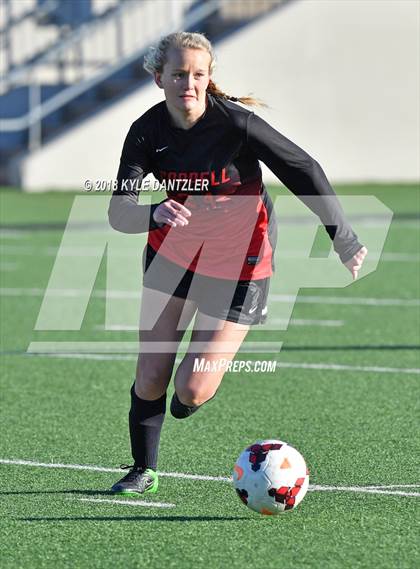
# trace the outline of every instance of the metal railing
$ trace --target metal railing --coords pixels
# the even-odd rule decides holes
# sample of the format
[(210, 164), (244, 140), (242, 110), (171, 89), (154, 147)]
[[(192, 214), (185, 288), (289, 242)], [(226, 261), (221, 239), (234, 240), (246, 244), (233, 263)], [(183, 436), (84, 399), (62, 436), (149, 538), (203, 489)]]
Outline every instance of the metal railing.
[[(12, 0), (1, 0), (1, 5), (2, 25), (0, 29), (0, 45), (1, 71), (6, 76), (15, 65), (18, 58), (16, 51), (17, 44), (22, 50), (22, 43), (27, 37), (27, 25), (40, 19), (48, 17), (48, 15), (56, 10), (58, 5), (58, 0), (47, 0), (40, 7), (35, 4), (24, 9), (18, 14), (13, 14), (13, 7)], [(46, 34), (44, 40), (44, 44), (41, 49), (47, 49), (50, 42), (50, 34)], [(21, 4), (24, 8), (26, 4)]]
[(40, 17), (44, 17), (56, 10), (58, 4), (58, 0), (47, 0), (41, 5), (30, 6), (25, 10), (24, 10), (18, 15), (14, 17), (11, 13), (11, 0), (2, 0), (3, 8), (5, 17), (4, 18), (4, 26), (0, 26), (0, 37), (9, 32), (10, 28), (14, 27), (22, 23), (26, 20), (34, 18), (35, 16)]
[[(76, 51), (82, 54), (80, 58), (80, 66), (82, 67), (86, 60), (83, 58), (83, 51), (87, 43), (97, 41), (106, 25), (114, 25), (116, 30), (116, 45), (121, 45), (121, 32), (119, 31), (121, 16), (124, 11), (130, 8), (129, 0), (121, 0), (121, 3), (117, 5), (104, 16), (99, 16), (94, 20), (82, 25), (74, 31), (70, 33), (48, 48), (37, 58), (33, 61), (29, 63), (20, 65), (0, 78), (0, 92), (4, 92), (11, 88), (28, 80), (28, 77), (33, 78), (36, 73), (40, 74), (42, 79), (42, 71), (45, 66), (52, 66), (61, 67), (67, 63), (71, 65), (72, 56)], [(54, 79), (62, 80), (61, 75)], [(138, 5), (133, 3), (131, 6)]]
[[(28, 144), (29, 152), (39, 148), (42, 142), (41, 124), (43, 119), (105, 80), (123, 68), (139, 59), (149, 45), (165, 34), (182, 29), (190, 29), (217, 12), (226, 4), (226, 0), (208, 0), (193, 7), (193, 0), (170, 0), (168, 9), (168, 1), (157, 0), (145, 0), (141, 2), (123, 1), (123, 2), (104, 18), (89, 23), (83, 26), (53, 49), (49, 50), (46, 54), (33, 64), (25, 66), (11, 74), (7, 79), (7, 86), (25, 81), (29, 86), (29, 111), (21, 117), (0, 120), (0, 132), (14, 132), (28, 130)], [(41, 77), (39, 71), (42, 65), (62, 59), (77, 47), (83, 58), (85, 41), (93, 41), (96, 37), (100, 38), (105, 24), (114, 28), (114, 43), (112, 56), (94, 69), (87, 69), (82, 72), (79, 80), (45, 101), (41, 101)], [(127, 28), (134, 32), (138, 30), (138, 37), (133, 41), (127, 42)], [(164, 17), (159, 17), (155, 10), (160, 4), (165, 6)], [(272, 3), (274, 7), (291, 0), (278, 0)]]
[[(143, 13), (143, 17), (138, 20), (139, 30), (149, 31), (142, 35), (135, 50), (124, 56), (124, 50), (120, 50), (113, 62), (109, 62), (90, 76), (83, 79), (71, 85), (45, 101), (41, 102), (41, 83), (36, 76), (37, 66), (60, 54), (70, 46), (74, 47), (77, 38), (87, 37), (93, 28), (89, 26), (79, 31), (52, 52), (48, 53), (35, 65), (27, 66), (14, 75), (14, 81), (25, 79), (29, 84), (29, 111), (21, 117), (0, 120), (0, 130), (4, 132), (14, 132), (29, 129), (28, 146), (30, 151), (34, 150), (41, 145), (41, 121), (52, 112), (56, 111), (88, 90), (106, 79), (130, 63), (136, 61), (142, 54), (149, 44), (161, 36), (176, 30), (193, 26), (209, 15), (217, 10), (218, 2), (214, 0), (201, 5), (184, 18), (184, 10), (189, 4), (176, 0), (172, 0), (171, 4), (172, 10), (166, 12), (166, 18), (152, 18)], [(126, 7), (130, 8), (133, 4), (129, 2), (121, 5), (117, 12), (121, 12)], [(152, 5), (152, 1), (141, 3), (146, 11)], [(154, 19), (155, 26), (151, 26)], [(136, 22), (131, 22), (132, 26)]]

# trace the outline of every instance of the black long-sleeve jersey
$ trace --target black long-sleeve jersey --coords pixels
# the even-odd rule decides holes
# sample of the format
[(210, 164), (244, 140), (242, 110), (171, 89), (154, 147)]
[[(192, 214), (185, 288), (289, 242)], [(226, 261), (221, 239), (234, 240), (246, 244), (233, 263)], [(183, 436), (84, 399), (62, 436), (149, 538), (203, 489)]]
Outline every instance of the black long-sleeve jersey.
[[(272, 262), (277, 226), (270, 198), (263, 184), (259, 160), (265, 163), (279, 179), (321, 219), (342, 261), (346, 262), (362, 247), (347, 221), (337, 198), (319, 164), (304, 151), (252, 112), (224, 99), (208, 94), (206, 112), (188, 131), (174, 126), (165, 102), (155, 105), (132, 124), (124, 144), (118, 174), (118, 189), (112, 196), (109, 211), (110, 224), (117, 230), (128, 233), (138, 233), (149, 231), (148, 243), (153, 249), (179, 265), (209, 276), (246, 280), (264, 278), (272, 274)], [(142, 179), (151, 172), (165, 187), (167, 196), (184, 204), (192, 213), (187, 226), (173, 228), (155, 223), (153, 219), (154, 206), (138, 205), (137, 200)]]

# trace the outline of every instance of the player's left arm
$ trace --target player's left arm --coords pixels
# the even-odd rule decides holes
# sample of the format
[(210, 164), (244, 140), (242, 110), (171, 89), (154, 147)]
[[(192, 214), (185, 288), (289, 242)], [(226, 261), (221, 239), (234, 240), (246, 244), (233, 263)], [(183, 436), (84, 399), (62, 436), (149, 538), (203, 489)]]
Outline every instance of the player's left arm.
[(348, 261), (344, 263), (344, 264), (352, 274), (353, 280), (357, 279), (358, 275), (358, 271), (361, 269), (364, 259), (368, 252), (367, 248), (363, 245), (362, 248)]
[(346, 219), (340, 203), (325, 174), (319, 163), (302, 149), (273, 128), (265, 121), (253, 113), (249, 113), (247, 124), (247, 141), (249, 146), (260, 160), (265, 163), (281, 182), (319, 217), (333, 242), (334, 248), (343, 263), (356, 279), (368, 250), (358, 240), (357, 236)]

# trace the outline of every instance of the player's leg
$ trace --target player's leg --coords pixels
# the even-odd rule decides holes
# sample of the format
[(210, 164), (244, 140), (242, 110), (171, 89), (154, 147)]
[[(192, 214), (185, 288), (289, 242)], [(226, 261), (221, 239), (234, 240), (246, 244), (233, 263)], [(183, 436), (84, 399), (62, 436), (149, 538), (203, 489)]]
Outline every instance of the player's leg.
[(165, 293), (144, 288), (140, 321), (140, 351), (136, 372), (136, 380), (131, 389), (131, 405), (129, 415), (129, 425), (131, 446), (134, 463), (129, 473), (112, 487), (112, 492), (126, 494), (153, 492), (157, 490), (157, 477), (156, 472), (160, 434), (166, 410), (166, 390), (172, 374), (177, 348), (182, 339), (184, 333), (196, 310), (195, 303), (181, 298), (170, 296)]
[(175, 392), (171, 404), (171, 412), (175, 418), (184, 418), (192, 414), (204, 403), (214, 396), (221, 382), (228, 365), (234, 358), (246, 336), (250, 326), (234, 322), (222, 321), (198, 312), (195, 321), (189, 349), (178, 368), (175, 377)]
[(175, 378), (176, 391), (171, 401), (171, 412), (175, 418), (183, 418), (192, 414), (206, 401), (212, 398), (217, 391), (226, 369), (235, 356), (245, 338), (250, 326), (265, 322), (267, 310), (266, 306), (269, 286), (269, 278), (260, 280), (233, 282), (221, 279), (201, 279), (199, 288), (194, 295), (198, 308), (190, 349), (178, 368)]

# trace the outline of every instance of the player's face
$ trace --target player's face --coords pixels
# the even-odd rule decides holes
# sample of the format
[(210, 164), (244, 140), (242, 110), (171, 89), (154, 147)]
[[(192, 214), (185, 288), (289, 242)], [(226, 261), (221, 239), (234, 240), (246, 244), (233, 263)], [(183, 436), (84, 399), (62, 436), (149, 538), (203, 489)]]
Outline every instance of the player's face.
[(201, 114), (204, 112), (206, 103), (206, 91), (210, 77), (209, 73), (210, 59), (210, 54), (204, 50), (200, 49), (181, 49), (169, 48), (167, 55), (167, 61), (164, 66), (163, 72), (155, 76), (156, 82), (164, 91), (167, 104), (170, 110), (180, 111), (184, 114)]

